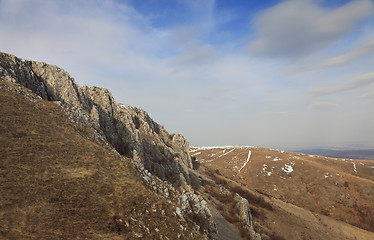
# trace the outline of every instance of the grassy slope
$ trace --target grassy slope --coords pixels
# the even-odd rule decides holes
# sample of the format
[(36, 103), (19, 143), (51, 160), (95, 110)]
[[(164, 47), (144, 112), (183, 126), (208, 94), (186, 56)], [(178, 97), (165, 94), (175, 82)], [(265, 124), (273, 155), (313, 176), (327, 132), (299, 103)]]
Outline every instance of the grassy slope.
[[(255, 219), (272, 231), (288, 239), (355, 239), (373, 239), (374, 233), (359, 229), (347, 223), (352, 224), (367, 230), (371, 230), (372, 209), (374, 196), (372, 176), (373, 170), (371, 161), (354, 161), (358, 172), (354, 172), (352, 161), (345, 161), (315, 156), (302, 155), (261, 148), (251, 148), (251, 159), (239, 175), (237, 166), (241, 167), (247, 158), (249, 148), (239, 148), (229, 153), (230, 150), (214, 149), (193, 152), (198, 160), (203, 162), (199, 172), (219, 184), (214, 192), (218, 192), (219, 185), (238, 185), (250, 192), (260, 200), (264, 199), (274, 208), (270, 211), (262, 201), (255, 202), (256, 197), (252, 197), (249, 201), (254, 211)], [(293, 167), (294, 171), (289, 175), (280, 169), (285, 163), (290, 164), (291, 161), (296, 163)], [(273, 161), (276, 157), (283, 160)], [(220, 157), (224, 152), (229, 154)], [(264, 164), (268, 166), (264, 172)], [(271, 177), (266, 173), (272, 172)], [(277, 190), (273, 190), (276, 183)], [(261, 191), (256, 193), (254, 190)]]
[[(119, 155), (91, 141), (82, 133), (78, 133), (60, 107), (54, 103), (40, 100), (35, 104), (25, 97), (5, 90), (9, 87), (16, 88), (20, 86), (0, 81), (0, 238), (15, 239), (131, 239), (141, 234), (149, 239), (159, 239), (161, 235), (166, 236), (170, 239), (176, 239), (179, 233), (184, 238), (190, 238), (191, 231), (182, 231), (180, 227), (181, 221), (174, 215), (173, 206), (146, 188), (127, 159), (122, 161)], [(165, 211), (162, 215), (161, 209)]]

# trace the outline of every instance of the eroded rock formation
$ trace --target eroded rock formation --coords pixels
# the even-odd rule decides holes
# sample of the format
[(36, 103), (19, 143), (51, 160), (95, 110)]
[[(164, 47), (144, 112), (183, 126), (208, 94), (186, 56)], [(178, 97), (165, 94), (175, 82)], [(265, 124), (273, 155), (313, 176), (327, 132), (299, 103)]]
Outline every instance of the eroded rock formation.
[(71, 113), (73, 120), (92, 128), (99, 134), (98, 138), (110, 145), (120, 154), (131, 158), (138, 169), (147, 170), (158, 178), (171, 184), (181, 195), (181, 202), (187, 214), (196, 214), (200, 220), (200, 227), (209, 231), (214, 231), (214, 227), (210, 219), (210, 212), (204, 203), (191, 191), (191, 182), (189, 170), (192, 166), (191, 158), (188, 151), (189, 145), (187, 139), (179, 134), (169, 134), (163, 127), (152, 120), (147, 112), (139, 108), (123, 104), (116, 103), (112, 95), (107, 89), (96, 87), (80, 87), (68, 73), (59, 67), (44, 63), (25, 60), (20, 59), (10, 54), (0, 53), (0, 80), (18, 83), (28, 88), (45, 100), (56, 101)]

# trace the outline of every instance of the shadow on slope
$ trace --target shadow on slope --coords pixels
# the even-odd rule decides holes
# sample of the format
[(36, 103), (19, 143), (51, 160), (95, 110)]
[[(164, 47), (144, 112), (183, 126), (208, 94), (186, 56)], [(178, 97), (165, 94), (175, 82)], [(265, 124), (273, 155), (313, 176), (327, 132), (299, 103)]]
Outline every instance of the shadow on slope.
[[(8, 239), (128, 239), (142, 237), (159, 239), (162, 235), (174, 239), (179, 237), (187, 239), (191, 237), (188, 224), (175, 216), (175, 207), (146, 188), (127, 159), (89, 140), (83, 131), (79, 134), (58, 105), (35, 98), (34, 103), (25, 97), (6, 90), (13, 88), (22, 89), (16, 84), (0, 82), (0, 200), (0, 237)], [(184, 232), (180, 226), (188, 227)]]

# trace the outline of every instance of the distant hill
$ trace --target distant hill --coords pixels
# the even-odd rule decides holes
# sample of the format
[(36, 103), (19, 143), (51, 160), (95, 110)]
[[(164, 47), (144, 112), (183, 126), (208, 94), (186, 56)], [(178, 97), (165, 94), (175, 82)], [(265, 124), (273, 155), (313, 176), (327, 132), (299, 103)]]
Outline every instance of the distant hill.
[(340, 158), (353, 159), (374, 160), (374, 149), (353, 150), (342, 150), (322, 149), (305, 149), (301, 150), (297, 150), (296, 152), (298, 152), (308, 154), (319, 155), (329, 157)]
[(237, 193), (246, 198), (250, 204), (254, 223), (254, 230), (258, 233), (265, 234), (274, 239), (332, 239), (365, 239), (370, 240), (374, 239), (374, 186), (374, 161), (366, 160), (355, 160), (340, 158), (333, 158), (315, 155), (264, 148), (237, 146), (227, 146), (223, 147), (190, 147), (190, 153), (200, 165), (197, 171), (206, 178), (201, 191), (209, 196), (211, 200), (228, 220), (235, 224), (237, 220), (232, 217), (235, 210), (224, 207), (235, 201), (233, 197)]

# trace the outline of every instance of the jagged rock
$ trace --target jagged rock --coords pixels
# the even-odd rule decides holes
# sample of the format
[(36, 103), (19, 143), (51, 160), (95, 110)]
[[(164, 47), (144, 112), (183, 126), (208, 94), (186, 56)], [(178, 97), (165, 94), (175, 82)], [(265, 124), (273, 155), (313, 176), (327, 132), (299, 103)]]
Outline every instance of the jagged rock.
[(234, 196), (234, 198), (236, 202), (236, 206), (238, 209), (238, 215), (241, 221), (245, 222), (248, 225), (253, 225), (253, 222), (250, 207), (248, 202), (247, 199), (246, 199), (242, 197), (238, 194), (236, 193)]
[(170, 135), (164, 128), (152, 120), (144, 110), (124, 104), (117, 104), (111, 94), (107, 89), (96, 87), (80, 87), (68, 73), (59, 67), (38, 62), (22, 60), (12, 55), (0, 53), (0, 76), (2, 80), (14, 82), (21, 84), (30, 89), (44, 99), (52, 101), (58, 101), (63, 105), (73, 110), (75, 114), (92, 123), (97, 130), (103, 132), (103, 136), (120, 154), (132, 157), (134, 148), (138, 153), (138, 158), (145, 168), (161, 178), (168, 181), (178, 188), (183, 188), (191, 183), (188, 168), (192, 167), (191, 160), (188, 149), (189, 145), (187, 140), (183, 136), (179, 134)]
[[(210, 212), (205, 203), (195, 194), (191, 192), (191, 180), (189, 171), (192, 167), (188, 141), (180, 134), (169, 134), (163, 127), (152, 120), (148, 114), (142, 109), (123, 104), (116, 103), (112, 95), (107, 89), (96, 87), (80, 87), (68, 73), (59, 67), (44, 63), (25, 60), (20, 59), (10, 54), (0, 53), (0, 80), (13, 82), (21, 84), (45, 100), (54, 101), (64, 108), (70, 114), (70, 118), (73, 123), (90, 127), (94, 129), (92, 138), (104, 144), (113, 146), (117, 152), (133, 159), (134, 165), (139, 169), (140, 173), (149, 186), (166, 198), (179, 198), (184, 214), (189, 214), (199, 225), (200, 231), (211, 232), (215, 231)], [(165, 181), (173, 186), (168, 186)]]
[(247, 199), (246, 199), (242, 197), (237, 193), (235, 193), (234, 198), (234, 199), (236, 203), (236, 207), (238, 210), (238, 216), (241, 222), (245, 223), (249, 231), (251, 238), (252, 239), (257, 240), (261, 240), (261, 235), (257, 233), (254, 231), (254, 227), (253, 218), (251, 213), (250, 206)]
[(199, 226), (201, 229), (199, 230), (203, 232), (210, 233), (215, 232), (216, 227), (214, 223), (212, 224), (211, 220), (212, 216), (205, 200), (199, 198), (199, 196), (191, 192), (185, 192), (179, 196), (179, 201), (181, 205), (183, 211), (187, 213)]

